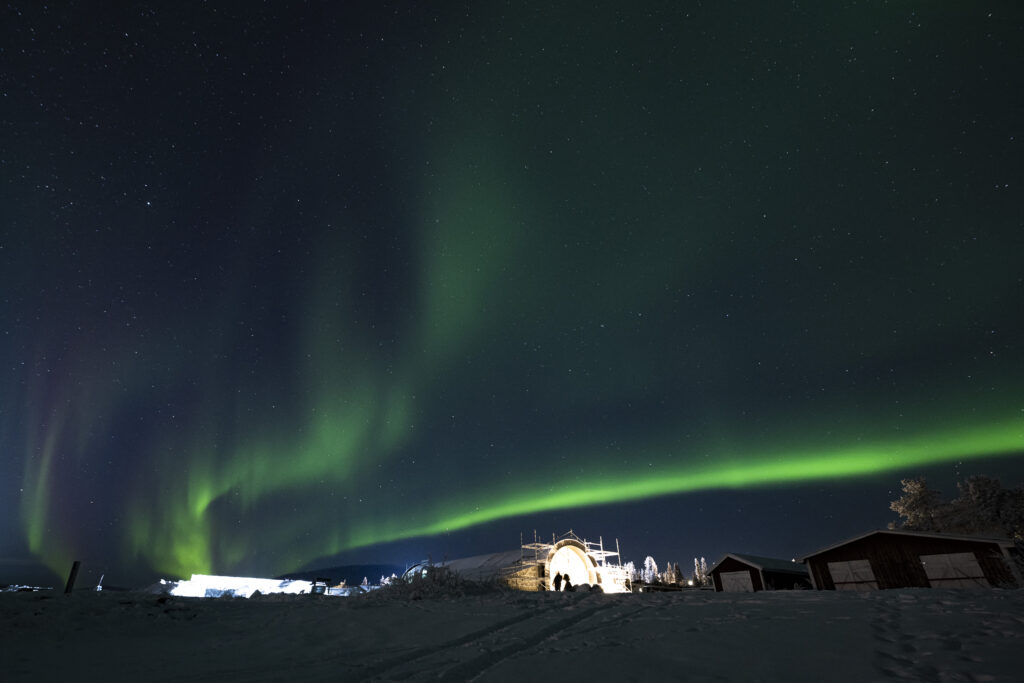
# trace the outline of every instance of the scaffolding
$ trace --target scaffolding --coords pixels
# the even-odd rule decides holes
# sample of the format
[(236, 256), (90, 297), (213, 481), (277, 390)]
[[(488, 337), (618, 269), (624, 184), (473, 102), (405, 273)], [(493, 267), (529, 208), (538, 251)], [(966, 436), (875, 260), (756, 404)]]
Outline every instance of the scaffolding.
[(547, 591), (548, 581), (546, 565), (551, 554), (559, 543), (569, 540), (579, 545), (594, 562), (594, 569), (598, 583), (605, 592), (627, 592), (631, 591), (629, 571), (621, 564), (618, 538), (615, 542), (615, 550), (605, 549), (602, 536), (596, 543), (580, 537), (571, 530), (559, 537), (552, 533), (551, 543), (539, 540), (535, 529), (532, 542), (525, 542), (521, 534), (521, 556), (518, 565), (507, 569), (504, 578), (511, 587), (521, 590), (532, 591)]

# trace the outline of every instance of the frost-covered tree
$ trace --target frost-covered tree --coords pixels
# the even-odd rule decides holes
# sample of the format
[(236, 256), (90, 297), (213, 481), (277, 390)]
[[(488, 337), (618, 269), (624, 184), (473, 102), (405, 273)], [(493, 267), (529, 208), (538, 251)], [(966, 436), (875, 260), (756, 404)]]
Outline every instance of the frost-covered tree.
[(644, 563), (644, 567), (642, 575), (642, 579), (644, 583), (655, 583), (658, 579), (658, 567), (653, 557), (647, 556)]
[(630, 562), (625, 563), (624, 568), (628, 574), (629, 579), (632, 583), (638, 580), (638, 573), (634, 564), (631, 560)]
[(703, 586), (708, 585), (707, 566), (705, 558), (701, 556), (698, 560), (695, 556), (694, 561), (694, 575), (693, 577), (694, 585), (699, 586)]
[(998, 479), (974, 474), (958, 484), (959, 496), (950, 502), (943, 502), (939, 493), (927, 487), (923, 478), (902, 480), (904, 495), (890, 505), (891, 509), (899, 514), (902, 519), (890, 524), (890, 528), (969, 534), (986, 534), (1010, 537), (1019, 542), (1024, 540), (1024, 488), (1004, 489)]
[(676, 584), (676, 577), (673, 568), (673, 564), (670, 562), (666, 564), (666, 568), (661, 577), (661, 581), (666, 584), (671, 585)]
[(684, 578), (679, 566), (678, 563), (673, 563), (673, 573), (675, 577), (675, 583), (679, 584), (684, 583)]
[(903, 495), (898, 499), (890, 504), (890, 509), (897, 513), (902, 519), (890, 524), (890, 528), (899, 528), (922, 531), (938, 531), (942, 525), (940, 520), (945, 514), (944, 506), (939, 492), (928, 487), (924, 478), (901, 480)]
[(945, 526), (951, 531), (966, 533), (1001, 535), (1008, 536), (1018, 541), (1024, 540), (1024, 488), (1004, 489), (997, 479), (981, 475), (974, 475), (958, 483), (959, 496), (950, 503)]

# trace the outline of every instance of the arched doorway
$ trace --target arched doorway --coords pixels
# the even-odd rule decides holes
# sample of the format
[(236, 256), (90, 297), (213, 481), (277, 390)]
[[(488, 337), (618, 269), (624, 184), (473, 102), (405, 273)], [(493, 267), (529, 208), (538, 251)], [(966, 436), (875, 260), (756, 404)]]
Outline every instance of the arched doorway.
[(546, 574), (548, 590), (554, 590), (554, 578), (556, 574), (568, 575), (572, 585), (577, 587), (586, 584), (594, 585), (598, 583), (596, 565), (592, 558), (587, 554), (585, 546), (581, 543), (573, 539), (564, 539), (553, 546), (547, 558), (547, 570)]

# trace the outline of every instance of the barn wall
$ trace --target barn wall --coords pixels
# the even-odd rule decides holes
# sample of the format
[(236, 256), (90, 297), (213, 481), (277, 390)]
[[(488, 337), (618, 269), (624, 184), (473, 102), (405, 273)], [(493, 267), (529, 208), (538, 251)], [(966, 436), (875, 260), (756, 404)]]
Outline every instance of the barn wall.
[(768, 585), (768, 590), (792, 590), (796, 588), (810, 588), (810, 581), (809, 577), (785, 572), (777, 572), (769, 570), (764, 570), (764, 578)]
[(761, 580), (760, 572), (758, 569), (737, 560), (731, 557), (727, 557), (720, 563), (715, 568), (712, 575), (716, 591), (721, 592), (723, 588), (720, 576), (721, 572), (730, 572), (747, 570), (751, 575), (752, 584), (755, 591), (760, 591), (764, 590), (764, 586)]
[(815, 578), (818, 588), (834, 590), (835, 586), (827, 567), (828, 562), (848, 561), (866, 559), (870, 561), (879, 589), (914, 587), (929, 587), (930, 583), (920, 560), (921, 555), (973, 552), (987, 579), (994, 586), (1014, 586), (1015, 582), (1009, 569), (1006, 565), (998, 545), (990, 542), (883, 534), (876, 534), (828, 551), (809, 559), (807, 563)]
[(828, 560), (825, 555), (820, 556), (808, 559), (806, 563), (809, 571), (813, 577), (813, 584), (820, 590), (835, 590), (835, 585), (827, 568), (827, 564)]
[(997, 546), (993, 546), (975, 549), (975, 555), (986, 577), (993, 586), (1002, 588), (1021, 587), (1007, 563), (1005, 557)]

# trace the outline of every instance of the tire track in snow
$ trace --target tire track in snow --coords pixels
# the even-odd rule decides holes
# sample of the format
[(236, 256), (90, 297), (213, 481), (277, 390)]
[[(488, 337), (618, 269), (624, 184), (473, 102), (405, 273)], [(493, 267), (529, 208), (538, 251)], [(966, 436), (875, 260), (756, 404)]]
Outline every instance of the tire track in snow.
[[(556, 609), (565, 607), (561, 604), (554, 604), (542, 609), (530, 610), (524, 613), (486, 626), (473, 632), (434, 646), (416, 648), (404, 654), (359, 670), (350, 671), (347, 675), (354, 681), (395, 680), (403, 680), (416, 676), (418, 671), (396, 672), (385, 678), (379, 678), (384, 673), (400, 667), (421, 666), (436, 670), (428, 664), (416, 664), (430, 657), (441, 658), (447, 653), (497, 634), (523, 622), (535, 619)], [(581, 600), (574, 604), (580, 604)]]
[(488, 670), (504, 661), (530, 649), (544, 641), (556, 636), (588, 619), (598, 613), (618, 605), (617, 602), (608, 601), (552, 623), (538, 630), (528, 637), (511, 643), (503, 648), (480, 655), (473, 659), (455, 666), (445, 671), (439, 676), (439, 680), (466, 681), (475, 680)]
[(340, 648), (336, 653), (318, 652), (314, 660), (286, 657), (286, 661), (261, 662), (239, 666), (213, 666), (204, 672), (185, 675), (156, 676), (154, 680), (195, 683), (210, 683), (228, 680), (245, 680), (254, 682), (343, 680), (347, 681), (391, 681), (421, 678), (424, 669), (431, 673), (430, 678), (437, 678), (445, 662), (418, 663), (431, 658), (443, 658), (447, 652), (456, 660), (459, 649), (533, 619), (537, 619), (550, 612), (583, 603), (590, 595), (585, 596), (571, 602), (560, 602), (525, 612), (487, 625), (472, 632), (432, 646), (418, 647), (388, 659), (364, 666), (349, 664), (347, 652)]

